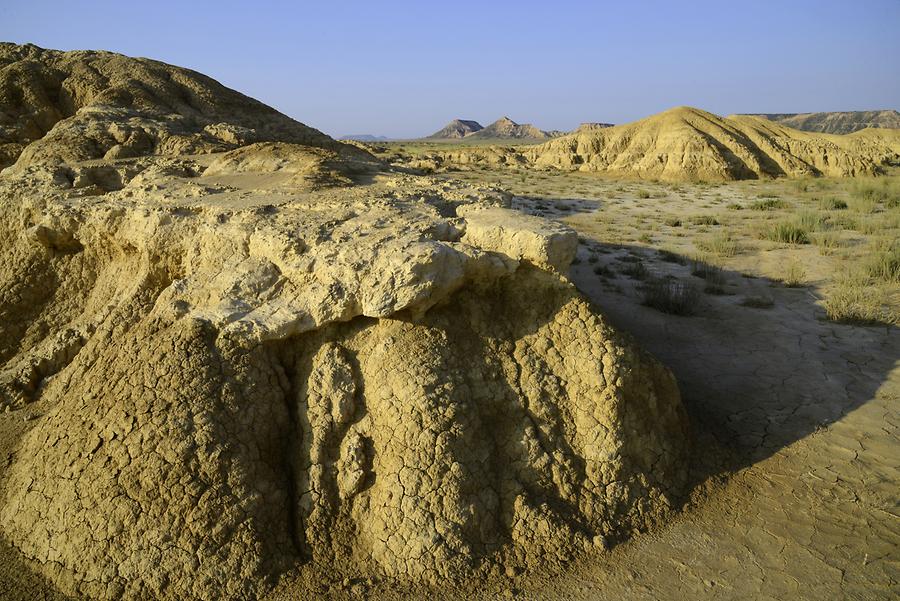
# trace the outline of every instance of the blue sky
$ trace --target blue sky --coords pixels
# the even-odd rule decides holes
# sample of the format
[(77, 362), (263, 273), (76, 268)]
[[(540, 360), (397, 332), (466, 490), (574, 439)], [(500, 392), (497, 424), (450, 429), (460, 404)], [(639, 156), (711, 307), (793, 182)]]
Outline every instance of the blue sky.
[(693, 105), (722, 115), (738, 112), (790, 112), (900, 108), (900, 0), (794, 0), (746, 2), (709, 1), (555, 2), (390, 2), (386, 1), (250, 2), (71, 2), (0, 0), (0, 39), (58, 49), (105, 49), (191, 67), (332, 135), (368, 133), (402, 137), (425, 136), (456, 116), (487, 123), (503, 115), (547, 129), (570, 129), (585, 121), (627, 122), (678, 105)]

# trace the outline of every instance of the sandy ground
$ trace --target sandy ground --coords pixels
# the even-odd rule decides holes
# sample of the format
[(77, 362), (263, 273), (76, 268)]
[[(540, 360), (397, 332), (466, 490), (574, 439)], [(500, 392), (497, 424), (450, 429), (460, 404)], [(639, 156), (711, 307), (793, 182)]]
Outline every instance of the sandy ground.
[[(640, 261), (651, 275), (691, 280), (690, 265), (665, 260), (655, 249), (664, 247), (688, 255), (692, 237), (707, 234), (707, 226), (666, 228), (659, 225), (667, 214), (710, 213), (729, 219), (728, 196), (747, 197), (747, 188), (735, 185), (718, 192), (715, 201), (683, 195), (665, 200), (619, 194), (619, 200), (588, 196), (582, 201), (518, 200), (519, 209), (561, 219), (575, 227), (583, 237), (579, 261), (570, 273), (576, 283), (617, 325), (629, 332), (676, 372), (697, 439), (694, 496), (674, 522), (603, 553), (579, 557), (562, 573), (495, 574), (484, 581), (431, 589), (398, 589), (389, 582), (320, 582), (314, 565), (286, 576), (269, 600), (314, 597), (481, 599), (508, 597), (528, 599), (893, 599), (900, 595), (900, 446), (897, 439), (900, 420), (900, 335), (896, 327), (843, 325), (825, 320), (821, 303), (828, 259), (818, 259), (815, 249), (756, 245), (720, 262), (726, 279), (725, 295), (702, 294), (694, 317), (670, 316), (641, 304), (641, 281), (620, 272), (627, 264)], [(62, 599), (6, 545), (0, 543), (0, 599)], [(20, 412), (0, 415), (0, 466), (6, 466), (16, 441), (29, 426)], [(809, 283), (802, 288), (787, 288), (776, 280), (786, 260), (803, 260)], [(620, 232), (630, 229), (654, 231), (650, 242), (636, 242)], [(743, 299), (761, 296), (773, 300), (770, 308), (744, 307)], [(658, 225), (651, 228), (637, 221), (649, 217)], [(37, 404), (28, 411), (41, 413)]]

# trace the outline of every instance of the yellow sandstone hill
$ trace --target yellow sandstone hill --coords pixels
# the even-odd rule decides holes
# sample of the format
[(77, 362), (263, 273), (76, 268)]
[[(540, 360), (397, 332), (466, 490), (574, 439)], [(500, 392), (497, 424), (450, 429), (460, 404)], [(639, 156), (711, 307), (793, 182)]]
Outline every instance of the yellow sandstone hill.
[(892, 130), (865, 131), (845, 136), (802, 132), (755, 116), (736, 116), (725, 118), (694, 108), (679, 107), (632, 123), (601, 129), (591, 129), (556, 139), (528, 150), (525, 155), (534, 166), (608, 173), (625, 176), (651, 177), (667, 180), (727, 180), (787, 176), (852, 176), (877, 173), (886, 165), (900, 162), (898, 151), (900, 132)]

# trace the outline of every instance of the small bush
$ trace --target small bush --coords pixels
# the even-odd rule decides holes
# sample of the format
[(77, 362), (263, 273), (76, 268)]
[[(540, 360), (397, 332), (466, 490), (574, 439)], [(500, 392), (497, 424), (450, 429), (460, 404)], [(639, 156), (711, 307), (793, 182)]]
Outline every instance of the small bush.
[(638, 241), (639, 241), (646, 244), (651, 244), (652, 242), (652, 237), (647, 233), (643, 233), (639, 236)]
[(685, 262), (685, 258), (680, 255), (671, 251), (663, 249), (657, 250), (659, 258), (663, 261), (671, 263), (682, 264), (682, 266)]
[(651, 193), (649, 191), (642, 189), (641, 189), (636, 192), (639, 199), (647, 199), (651, 197)]
[(827, 216), (817, 211), (807, 211), (800, 211), (796, 216), (796, 223), (802, 228), (810, 232), (815, 232), (829, 229), (828, 218)]
[(870, 257), (866, 265), (866, 270), (869, 277), (887, 282), (900, 283), (900, 244), (893, 243), (889, 248), (883, 248)]
[(727, 279), (723, 270), (717, 267), (713, 267), (705, 272), (705, 281), (704, 292), (715, 295), (722, 295), (726, 294), (726, 289)]
[(617, 276), (616, 272), (606, 265), (596, 265), (593, 270), (596, 275), (607, 278), (613, 279)]
[(900, 324), (900, 314), (897, 310), (892, 308), (883, 290), (872, 286), (862, 273), (849, 272), (839, 278), (834, 287), (830, 289), (824, 302), (824, 306), (827, 318), (833, 321), (857, 325), (874, 325), (889, 324), (896, 325)]
[(772, 241), (787, 244), (807, 244), (811, 241), (806, 230), (796, 223), (784, 221), (776, 223), (761, 232), (760, 237)]
[(750, 210), (764, 211), (768, 211), (780, 209), (785, 209), (790, 206), (788, 203), (781, 199), (773, 197), (774, 198), (767, 198), (753, 202), (749, 206)]
[(833, 197), (827, 197), (820, 201), (819, 205), (822, 210), (843, 210), (848, 208), (847, 203), (843, 200)]
[(693, 225), (698, 225), (715, 226), (720, 224), (715, 217), (711, 215), (701, 215), (699, 216), (693, 216), (690, 220)]
[(643, 263), (639, 261), (626, 264), (626, 266), (621, 269), (621, 273), (634, 279), (641, 280), (645, 279), (648, 275), (648, 271)]
[(805, 284), (806, 272), (802, 265), (796, 262), (792, 262), (787, 266), (787, 270), (781, 282), (786, 286), (792, 288), (803, 287)]
[(839, 235), (833, 232), (820, 232), (813, 237), (813, 241), (819, 250), (820, 254), (827, 256), (833, 254), (835, 250), (843, 246), (843, 243)]
[(682, 221), (679, 218), (675, 217), (670, 217), (670, 218), (665, 219), (664, 224), (670, 227), (679, 227), (682, 225)]
[(645, 284), (643, 288), (643, 303), (662, 312), (677, 315), (691, 315), (695, 313), (700, 294), (698, 289), (694, 285), (671, 278), (654, 278)]
[(721, 232), (710, 236), (698, 239), (694, 241), (695, 246), (702, 251), (722, 257), (730, 257), (737, 254), (738, 248), (737, 243), (728, 232)]

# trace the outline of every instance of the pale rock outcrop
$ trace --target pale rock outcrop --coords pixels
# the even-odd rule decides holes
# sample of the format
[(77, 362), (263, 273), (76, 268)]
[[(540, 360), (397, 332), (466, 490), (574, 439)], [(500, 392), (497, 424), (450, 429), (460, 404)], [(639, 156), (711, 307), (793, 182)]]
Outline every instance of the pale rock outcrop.
[[(31, 167), (0, 177), (3, 223), (0, 234), (0, 405), (19, 409), (38, 398), (51, 407), (25, 436), (1, 483), (0, 531), (62, 589), (98, 598), (257, 598), (285, 569), (310, 558), (341, 571), (428, 582), (460, 577), (495, 562), (518, 565), (565, 561), (574, 554), (653, 526), (676, 506), (686, 477), (687, 424), (672, 375), (597, 315), (563, 275), (576, 241), (564, 227), (510, 211), (507, 197), (488, 189), (382, 173), (366, 184), (297, 192), (280, 184), (265, 191), (255, 176), (222, 189), (192, 160), (155, 158), (133, 163), (117, 190), (75, 189), (64, 168)], [(215, 190), (204, 196), (174, 192), (198, 186)], [(260, 146), (245, 151), (269, 157), (274, 149)], [(164, 172), (159, 190), (147, 183)]]

